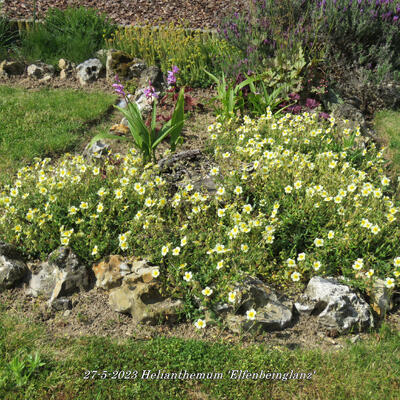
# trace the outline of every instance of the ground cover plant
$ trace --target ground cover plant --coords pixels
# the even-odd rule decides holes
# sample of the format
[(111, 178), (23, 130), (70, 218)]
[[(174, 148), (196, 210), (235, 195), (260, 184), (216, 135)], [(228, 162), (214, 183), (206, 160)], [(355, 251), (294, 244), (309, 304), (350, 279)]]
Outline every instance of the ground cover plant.
[(92, 9), (82, 7), (78, 8), (69, 8), (62, 10), (55, 8), (51, 8), (47, 13), (43, 22), (35, 24), (23, 34), (21, 45), (19, 52), (23, 57), (29, 61), (35, 61), (40, 60), (52, 64), (56, 66), (60, 58), (64, 58), (76, 63), (80, 63), (92, 57), (96, 51), (104, 47), (106, 40), (116, 28), (105, 16)]
[(59, 154), (81, 143), (85, 138), (84, 132), (88, 127), (85, 123), (101, 118), (112, 105), (117, 97), (113, 95), (102, 93), (91, 94), (78, 92), (71, 90), (56, 90), (43, 89), (39, 91), (27, 93), (24, 89), (0, 86), (0, 168), (2, 172), (1, 180), (3, 183), (14, 175), (18, 168), (32, 161), (33, 157)]
[(14, 182), (2, 188), (0, 200), (0, 230), (6, 241), (16, 244), (27, 255), (43, 258), (60, 245), (69, 245), (85, 262), (90, 263), (108, 254), (140, 255), (159, 266), (159, 278), (166, 294), (186, 300), (186, 316), (193, 320), (204, 315), (197, 307), (199, 301), (211, 310), (220, 301), (236, 303), (235, 284), (247, 274), (261, 276), (266, 280), (285, 287), (290, 281), (305, 282), (314, 275), (342, 275), (352, 284), (362, 288), (370, 285), (375, 276), (383, 278), (389, 288), (393, 288), (400, 274), (399, 227), (396, 223), (399, 206), (394, 197), (399, 183), (388, 178), (382, 168), (383, 152), (371, 145), (369, 149), (357, 150), (351, 146), (359, 132), (348, 129), (338, 132), (333, 118), (327, 123), (319, 122), (316, 114), (286, 115), (278, 118), (268, 112), (256, 121), (245, 116), (243, 124), (224, 128), (221, 123), (210, 126), (210, 149), (219, 165), (210, 171), (219, 186), (215, 196), (204, 192), (194, 192), (190, 183), (172, 196), (157, 165), (149, 163), (143, 166), (143, 158), (134, 148), (126, 155), (110, 155), (104, 163), (87, 164), (81, 156), (66, 155), (55, 169), (49, 159), (36, 159), (34, 164), (20, 169)]
[[(6, 400), (20, 400), (28, 398), (35, 400), (59, 398), (72, 399), (125, 399), (137, 398), (172, 399), (176, 398), (191, 399), (200, 396), (204, 399), (266, 399), (296, 398), (301, 399), (319, 398), (330, 399), (391, 399), (399, 390), (399, 360), (400, 334), (383, 325), (377, 335), (357, 344), (346, 343), (344, 348), (337, 351), (305, 350), (290, 350), (280, 347), (272, 347), (268, 344), (230, 344), (217, 339), (211, 343), (202, 341), (160, 337), (148, 340), (120, 339), (93, 337), (69, 338), (52, 336), (43, 325), (14, 312), (6, 311), (3, 304), (0, 316), (0, 396)], [(145, 370), (154, 373), (181, 372), (196, 373), (202, 371), (213, 374), (222, 373), (222, 379), (139, 379)], [(137, 370), (138, 379), (102, 379), (103, 368), (111, 372), (132, 370), (131, 378)], [(250, 379), (229, 379), (236, 373), (231, 370), (246, 371), (251, 373)], [(294, 379), (294, 373), (311, 373), (311, 379)], [(261, 379), (261, 371), (275, 373), (274, 378)], [(85, 379), (93, 370), (99, 370), (99, 377)], [(259, 374), (259, 379), (252, 379), (253, 374)]]

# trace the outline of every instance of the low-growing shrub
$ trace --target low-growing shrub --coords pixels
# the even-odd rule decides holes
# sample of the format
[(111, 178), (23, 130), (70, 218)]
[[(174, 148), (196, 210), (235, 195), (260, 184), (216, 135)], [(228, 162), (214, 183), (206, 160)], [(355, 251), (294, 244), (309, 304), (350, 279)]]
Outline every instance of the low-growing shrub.
[[(149, 163), (142, 167), (142, 160), (133, 148), (126, 156), (110, 154), (104, 162), (85, 163), (81, 156), (66, 155), (58, 165), (51, 165), (50, 159), (38, 160), (32, 165), (21, 168), (13, 184), (0, 189), (0, 237), (17, 245), (27, 255), (45, 257), (59, 245), (70, 246), (85, 262), (90, 263), (108, 254), (140, 255), (160, 267), (160, 279), (166, 293), (186, 299), (187, 304), (196, 304), (195, 297), (206, 307), (234, 298), (233, 291), (235, 283), (247, 274), (259, 275), (268, 281), (285, 286), (288, 281), (306, 280), (315, 274), (347, 277), (361, 286), (373, 281), (375, 276), (383, 277), (391, 288), (400, 274), (399, 226), (396, 222), (399, 208), (394, 199), (397, 183), (384, 176), (382, 151), (372, 145), (366, 150), (353, 150), (353, 141), (360, 131), (338, 130), (332, 117), (329, 122), (318, 122), (316, 114), (286, 115), (278, 119), (269, 111), (256, 121), (245, 116), (243, 125), (226, 129), (218, 122), (209, 127), (211, 147), (219, 166), (208, 171), (219, 187), (215, 194), (195, 190), (190, 182), (176, 192), (172, 192), (157, 165)], [(200, 311), (192, 306), (190, 316), (199, 317)]]
[(366, 0), (339, 0), (335, 1), (325, 1), (316, 3), (320, 9), (326, 22), (322, 27), (320, 34), (320, 39), (325, 42), (327, 47), (326, 62), (327, 66), (334, 69), (337, 62), (342, 62), (349, 66), (353, 64), (357, 67), (365, 67), (370, 71), (369, 78), (377, 83), (388, 76), (393, 78), (400, 69), (400, 4), (392, 0), (378, 0), (374, 1)]
[(177, 80), (177, 86), (208, 87), (213, 81), (204, 73), (203, 67), (212, 72), (217, 71), (224, 65), (229, 64), (234, 58), (237, 51), (233, 46), (229, 46), (226, 42), (215, 38), (210, 34), (198, 31), (189, 32), (183, 25), (171, 23), (167, 25), (161, 25), (156, 29), (150, 25), (142, 27), (126, 27), (118, 30), (108, 42), (109, 47), (125, 51), (134, 57), (141, 58), (149, 65), (158, 65), (165, 75), (172, 65), (179, 65), (180, 74)]
[(105, 46), (105, 39), (109, 37), (116, 27), (103, 15), (99, 14), (95, 9), (79, 8), (69, 8), (62, 10), (55, 8), (50, 8), (43, 22), (35, 24), (34, 27), (26, 31), (23, 38), (20, 51), (29, 60), (35, 61), (39, 60), (56, 65), (59, 58), (65, 58), (76, 63), (79, 63), (93, 56), (95, 52)]

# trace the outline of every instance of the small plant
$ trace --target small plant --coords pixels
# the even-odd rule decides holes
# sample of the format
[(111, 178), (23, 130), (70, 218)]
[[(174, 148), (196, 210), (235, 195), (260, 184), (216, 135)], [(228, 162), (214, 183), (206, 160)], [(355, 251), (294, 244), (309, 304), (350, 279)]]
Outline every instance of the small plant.
[[(157, 119), (157, 109), (156, 100), (157, 96), (154, 89), (149, 81), (149, 86), (145, 91), (146, 97), (153, 100), (153, 108), (150, 123), (150, 127), (146, 125), (136, 102), (130, 100), (130, 95), (124, 92), (124, 87), (116, 76), (117, 83), (113, 85), (117, 93), (122, 96), (126, 103), (127, 107), (126, 109), (116, 106), (114, 107), (122, 112), (127, 119), (129, 128), (131, 132), (134, 144), (143, 154), (143, 161), (146, 163), (150, 161), (156, 162), (156, 157), (155, 152), (158, 144), (168, 136), (170, 136), (170, 142), (171, 150), (175, 151), (177, 145), (182, 139), (180, 135), (184, 124), (184, 87), (180, 90), (174, 111), (170, 119), (163, 125), (161, 129), (157, 129), (156, 125)], [(94, 137), (91, 142), (92, 144), (101, 137), (111, 138), (115, 139), (115, 135), (105, 134), (101, 134)]]
[(18, 33), (12, 30), (9, 20), (5, 16), (0, 16), (0, 59), (6, 58), (13, 45), (18, 38)]
[(99, 14), (93, 9), (81, 8), (69, 8), (62, 10), (55, 8), (50, 8), (46, 15), (43, 23), (36, 23), (33, 28), (25, 32), (23, 36), (20, 53), (29, 60), (39, 60), (56, 65), (59, 58), (65, 58), (76, 63), (79, 63), (93, 56), (94, 53), (105, 45), (105, 39), (110, 37), (115, 28), (104, 15)]
[(221, 116), (224, 121), (236, 116), (238, 110), (243, 116), (244, 108), (244, 100), (242, 94), (240, 90), (250, 83), (253, 79), (249, 78), (235, 86), (234, 88), (232, 84), (227, 84), (225, 77), (223, 72), (221, 80), (212, 74), (205, 70), (205, 71), (213, 80), (216, 84), (217, 96), (213, 99), (214, 103), (219, 100), (220, 106), (215, 108), (216, 113)]
[(42, 361), (37, 351), (34, 356), (32, 355), (27, 355), (22, 352), (18, 352), (13, 358), (10, 362), (8, 366), (17, 387), (22, 387), (26, 385), (31, 377), (40, 367), (46, 365)]

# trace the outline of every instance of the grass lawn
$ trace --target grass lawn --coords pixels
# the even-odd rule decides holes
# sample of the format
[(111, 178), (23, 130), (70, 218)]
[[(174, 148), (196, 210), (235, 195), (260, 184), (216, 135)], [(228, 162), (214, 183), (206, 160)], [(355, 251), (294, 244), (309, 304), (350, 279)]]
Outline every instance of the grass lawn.
[[(102, 399), (106, 400), (141, 399), (282, 399), (286, 398), (307, 399), (394, 399), (400, 396), (400, 333), (383, 326), (378, 335), (372, 336), (368, 341), (347, 346), (338, 352), (328, 352), (272, 348), (267, 344), (246, 346), (225, 344), (219, 341), (212, 343), (195, 340), (157, 338), (149, 340), (122, 339), (118, 341), (106, 338), (84, 337), (78, 339), (54, 338), (40, 325), (2, 309), (0, 316), (0, 398), (5, 400), (28, 399), (76, 399), (83, 400)], [(149, 370), (157, 375), (159, 370), (164, 373), (180, 372), (197, 373), (212, 373), (208, 379), (168, 379), (166, 374), (163, 379), (145, 379)], [(103, 379), (99, 376), (93, 379), (85, 379), (86, 372), (95, 370), (100, 374), (106, 369), (112, 377), (113, 371), (132, 371), (133, 379)], [(235, 370), (256, 373), (280, 372), (288, 380), (268, 379), (243, 379)], [(29, 356), (33, 358), (38, 350), (41, 366), (30, 368)], [(293, 373), (311, 373), (310, 379), (294, 379)]]
[(388, 150), (390, 155), (393, 162), (393, 166), (396, 172), (400, 172), (400, 111), (384, 110), (377, 113), (374, 120), (375, 124), (375, 128), (379, 136), (385, 138), (389, 144)]
[(91, 121), (101, 119), (109, 108), (114, 103), (116, 96), (104, 93), (88, 93), (81, 91), (43, 89), (39, 91), (28, 91), (18, 88), (12, 88), (0, 85), (0, 160), (1, 180), (9, 179), (11, 174), (15, 173), (17, 169), (31, 162), (34, 157), (40, 157), (53, 156), (72, 149), (88, 138), (87, 134)]

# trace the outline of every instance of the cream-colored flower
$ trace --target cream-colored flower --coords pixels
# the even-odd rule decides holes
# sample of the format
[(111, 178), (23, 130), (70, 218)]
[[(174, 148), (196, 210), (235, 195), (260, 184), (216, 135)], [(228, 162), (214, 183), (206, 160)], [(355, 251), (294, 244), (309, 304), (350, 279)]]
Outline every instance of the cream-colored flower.
[(229, 302), (234, 303), (236, 300), (236, 291), (231, 291), (233, 292), (229, 292), (228, 296), (228, 300)]
[(202, 290), (202, 294), (205, 296), (209, 297), (213, 292), (213, 290), (207, 286), (206, 288)]
[(189, 282), (192, 278), (192, 272), (188, 271), (189, 272), (185, 272), (183, 279), (187, 282)]
[(204, 329), (206, 327), (206, 323), (205, 320), (199, 319), (198, 319), (195, 324), (196, 328), (199, 329)]
[(291, 279), (295, 282), (299, 281), (301, 276), (302, 275), (298, 272), (296, 271), (291, 274)]
[(246, 314), (248, 320), (254, 320), (256, 316), (256, 311), (253, 309), (251, 309), (247, 311)]

